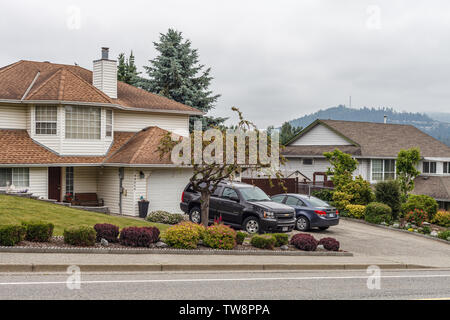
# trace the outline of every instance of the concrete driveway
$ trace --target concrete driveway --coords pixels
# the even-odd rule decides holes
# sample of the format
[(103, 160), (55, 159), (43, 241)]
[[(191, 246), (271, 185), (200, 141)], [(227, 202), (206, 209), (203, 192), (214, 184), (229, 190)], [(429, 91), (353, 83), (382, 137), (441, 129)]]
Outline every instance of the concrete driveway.
[(394, 262), (446, 268), (450, 268), (450, 244), (440, 242), (393, 230), (389, 230), (356, 222), (341, 219), (338, 226), (331, 227), (327, 230), (323, 231), (317, 230), (312, 230), (308, 233), (312, 234), (316, 239), (320, 239), (324, 237), (334, 237), (339, 241), (343, 250), (349, 251), (354, 253), (355, 257), (363, 257), (387, 260)]

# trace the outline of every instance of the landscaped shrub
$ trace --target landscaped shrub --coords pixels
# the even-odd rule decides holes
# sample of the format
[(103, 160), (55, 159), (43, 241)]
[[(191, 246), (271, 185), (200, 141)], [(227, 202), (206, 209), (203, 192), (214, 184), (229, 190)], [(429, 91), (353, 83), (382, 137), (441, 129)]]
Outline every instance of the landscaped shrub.
[(290, 243), (296, 247), (301, 250), (308, 251), (315, 251), (317, 247), (318, 243), (318, 242), (312, 235), (308, 234), (295, 234), (291, 239)]
[(106, 224), (95, 224), (94, 228), (96, 232), (96, 242), (100, 242), (102, 238), (112, 243), (118, 242), (119, 231), (119, 227), (114, 225), (105, 223)]
[(401, 194), (400, 187), (399, 183), (395, 180), (389, 180), (387, 181), (381, 181), (376, 184), (375, 189), (375, 197), (377, 202), (383, 203), (389, 206), (392, 210), (393, 219), (397, 218), (401, 209)]
[(351, 205), (347, 205), (346, 208), (347, 216), (358, 219), (363, 219), (366, 207), (367, 206), (361, 205), (355, 205), (349, 204)]
[(421, 226), (423, 223), (424, 222), (428, 220), (428, 215), (424, 210), (420, 209), (415, 209), (412, 211), (407, 213), (405, 216), (406, 221), (410, 223), (414, 223), (419, 226)]
[(25, 240), (35, 242), (48, 242), (52, 236), (53, 234), (54, 226), (52, 223), (36, 222), (25, 222), (21, 224), (26, 228), (26, 233)]
[(414, 210), (415, 209), (421, 209), (426, 212), (427, 212), (428, 216), (428, 218), (432, 220), (437, 212), (438, 208), (438, 204), (436, 200), (433, 198), (429, 196), (425, 195), (409, 195), (407, 202), (402, 206), (402, 210), (404, 214), (405, 214)]
[(374, 201), (375, 197), (373, 191), (369, 182), (364, 180), (360, 175), (353, 180), (343, 186), (341, 191), (346, 193), (352, 196), (352, 198), (350, 202), (351, 204), (366, 205), (371, 202)]
[(236, 242), (238, 245), (242, 245), (247, 235), (247, 234), (241, 231), (238, 231), (236, 234)]
[(271, 235), (275, 238), (275, 245), (276, 247), (280, 247), (289, 243), (289, 239), (288, 234), (282, 233), (276, 233)]
[(176, 248), (189, 249), (193, 249), (197, 248), (197, 244), (202, 237), (204, 232), (205, 232), (205, 228), (201, 225), (190, 222), (182, 222), (167, 229), (165, 233), (165, 242), (170, 246)]
[(435, 214), (433, 219), (432, 222), (441, 226), (446, 227), (450, 227), (450, 212), (448, 211), (441, 211), (443, 210), (439, 211)]
[(389, 223), (392, 219), (392, 211), (390, 207), (385, 204), (376, 202), (371, 202), (373, 203), (368, 204), (366, 208), (365, 215), (365, 220), (368, 222), (376, 224), (383, 222)]
[(148, 214), (146, 218), (147, 221), (166, 224), (170, 224), (174, 225), (179, 223), (183, 221), (185, 219), (184, 218), (183, 214), (177, 214), (171, 213), (164, 211), (153, 211)]
[(275, 243), (276, 245), (276, 238), (270, 235), (254, 235), (251, 239), (250, 244), (251, 242), (251, 245), (257, 248), (266, 249), (270, 249), (270, 250), (274, 249)]
[(209, 226), (203, 234), (203, 243), (207, 246), (216, 249), (223, 249), (230, 250), (234, 248), (236, 244), (236, 231), (230, 227), (223, 224), (215, 224), (210, 226)]
[(125, 246), (140, 247), (149, 247), (153, 243), (157, 242), (159, 239), (160, 232), (158, 228), (154, 227), (126, 227), (121, 230), (119, 240), (121, 244)]
[(311, 195), (329, 203), (331, 203), (333, 200), (333, 190), (331, 189), (322, 189), (320, 190), (315, 190), (311, 192)]
[(450, 238), (450, 230), (445, 230), (447, 231), (442, 231), (438, 233), (438, 237), (441, 239), (445, 240), (449, 240), (447, 239)]
[(26, 228), (22, 225), (6, 225), (4, 226), (0, 226), (0, 246), (13, 246), (20, 242), (24, 240), (26, 233)]
[(330, 237), (325, 237), (327, 238), (323, 238), (319, 241), (319, 245), (323, 245), (323, 246), (326, 250), (333, 251), (338, 251), (340, 246), (340, 242), (335, 239)]
[(336, 191), (333, 194), (333, 200), (332, 205), (336, 207), (340, 212), (343, 212), (348, 205), (352, 203), (350, 202), (353, 198), (353, 196), (344, 192)]
[(65, 243), (78, 246), (94, 246), (96, 239), (96, 232), (94, 228), (90, 227), (83, 226), (81, 227), (74, 227), (65, 229), (63, 234)]

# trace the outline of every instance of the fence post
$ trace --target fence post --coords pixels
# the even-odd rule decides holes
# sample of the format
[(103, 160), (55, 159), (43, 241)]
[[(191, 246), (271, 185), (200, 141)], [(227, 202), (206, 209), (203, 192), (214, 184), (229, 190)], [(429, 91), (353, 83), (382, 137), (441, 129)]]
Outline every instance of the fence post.
[(308, 184), (308, 194), (309, 198), (311, 195), (311, 186), (312, 185)]

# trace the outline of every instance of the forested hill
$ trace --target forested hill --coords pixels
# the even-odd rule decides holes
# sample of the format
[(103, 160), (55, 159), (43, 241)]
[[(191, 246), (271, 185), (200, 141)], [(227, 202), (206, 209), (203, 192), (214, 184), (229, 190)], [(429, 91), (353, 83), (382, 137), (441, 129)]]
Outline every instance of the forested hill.
[(304, 128), (317, 119), (347, 120), (354, 121), (383, 122), (385, 114), (388, 118), (388, 123), (403, 124), (410, 124), (415, 126), (421, 130), (450, 146), (450, 123), (436, 120), (425, 114), (421, 113), (399, 112), (389, 108), (381, 108), (377, 109), (373, 108), (365, 108), (357, 109), (349, 108), (341, 105), (336, 107), (332, 107), (324, 110), (320, 110), (314, 113), (290, 121), (291, 125), (298, 127), (300, 126)]

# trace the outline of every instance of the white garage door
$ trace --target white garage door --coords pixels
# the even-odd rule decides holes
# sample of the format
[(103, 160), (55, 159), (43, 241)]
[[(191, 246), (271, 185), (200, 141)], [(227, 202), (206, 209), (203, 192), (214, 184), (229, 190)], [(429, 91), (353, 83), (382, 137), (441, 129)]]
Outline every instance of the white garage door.
[(163, 210), (172, 213), (181, 213), (181, 210), (179, 206), (182, 193), (189, 181), (189, 179), (192, 175), (192, 169), (163, 169), (159, 170), (153, 170), (148, 179), (148, 188), (149, 212), (159, 210)]

